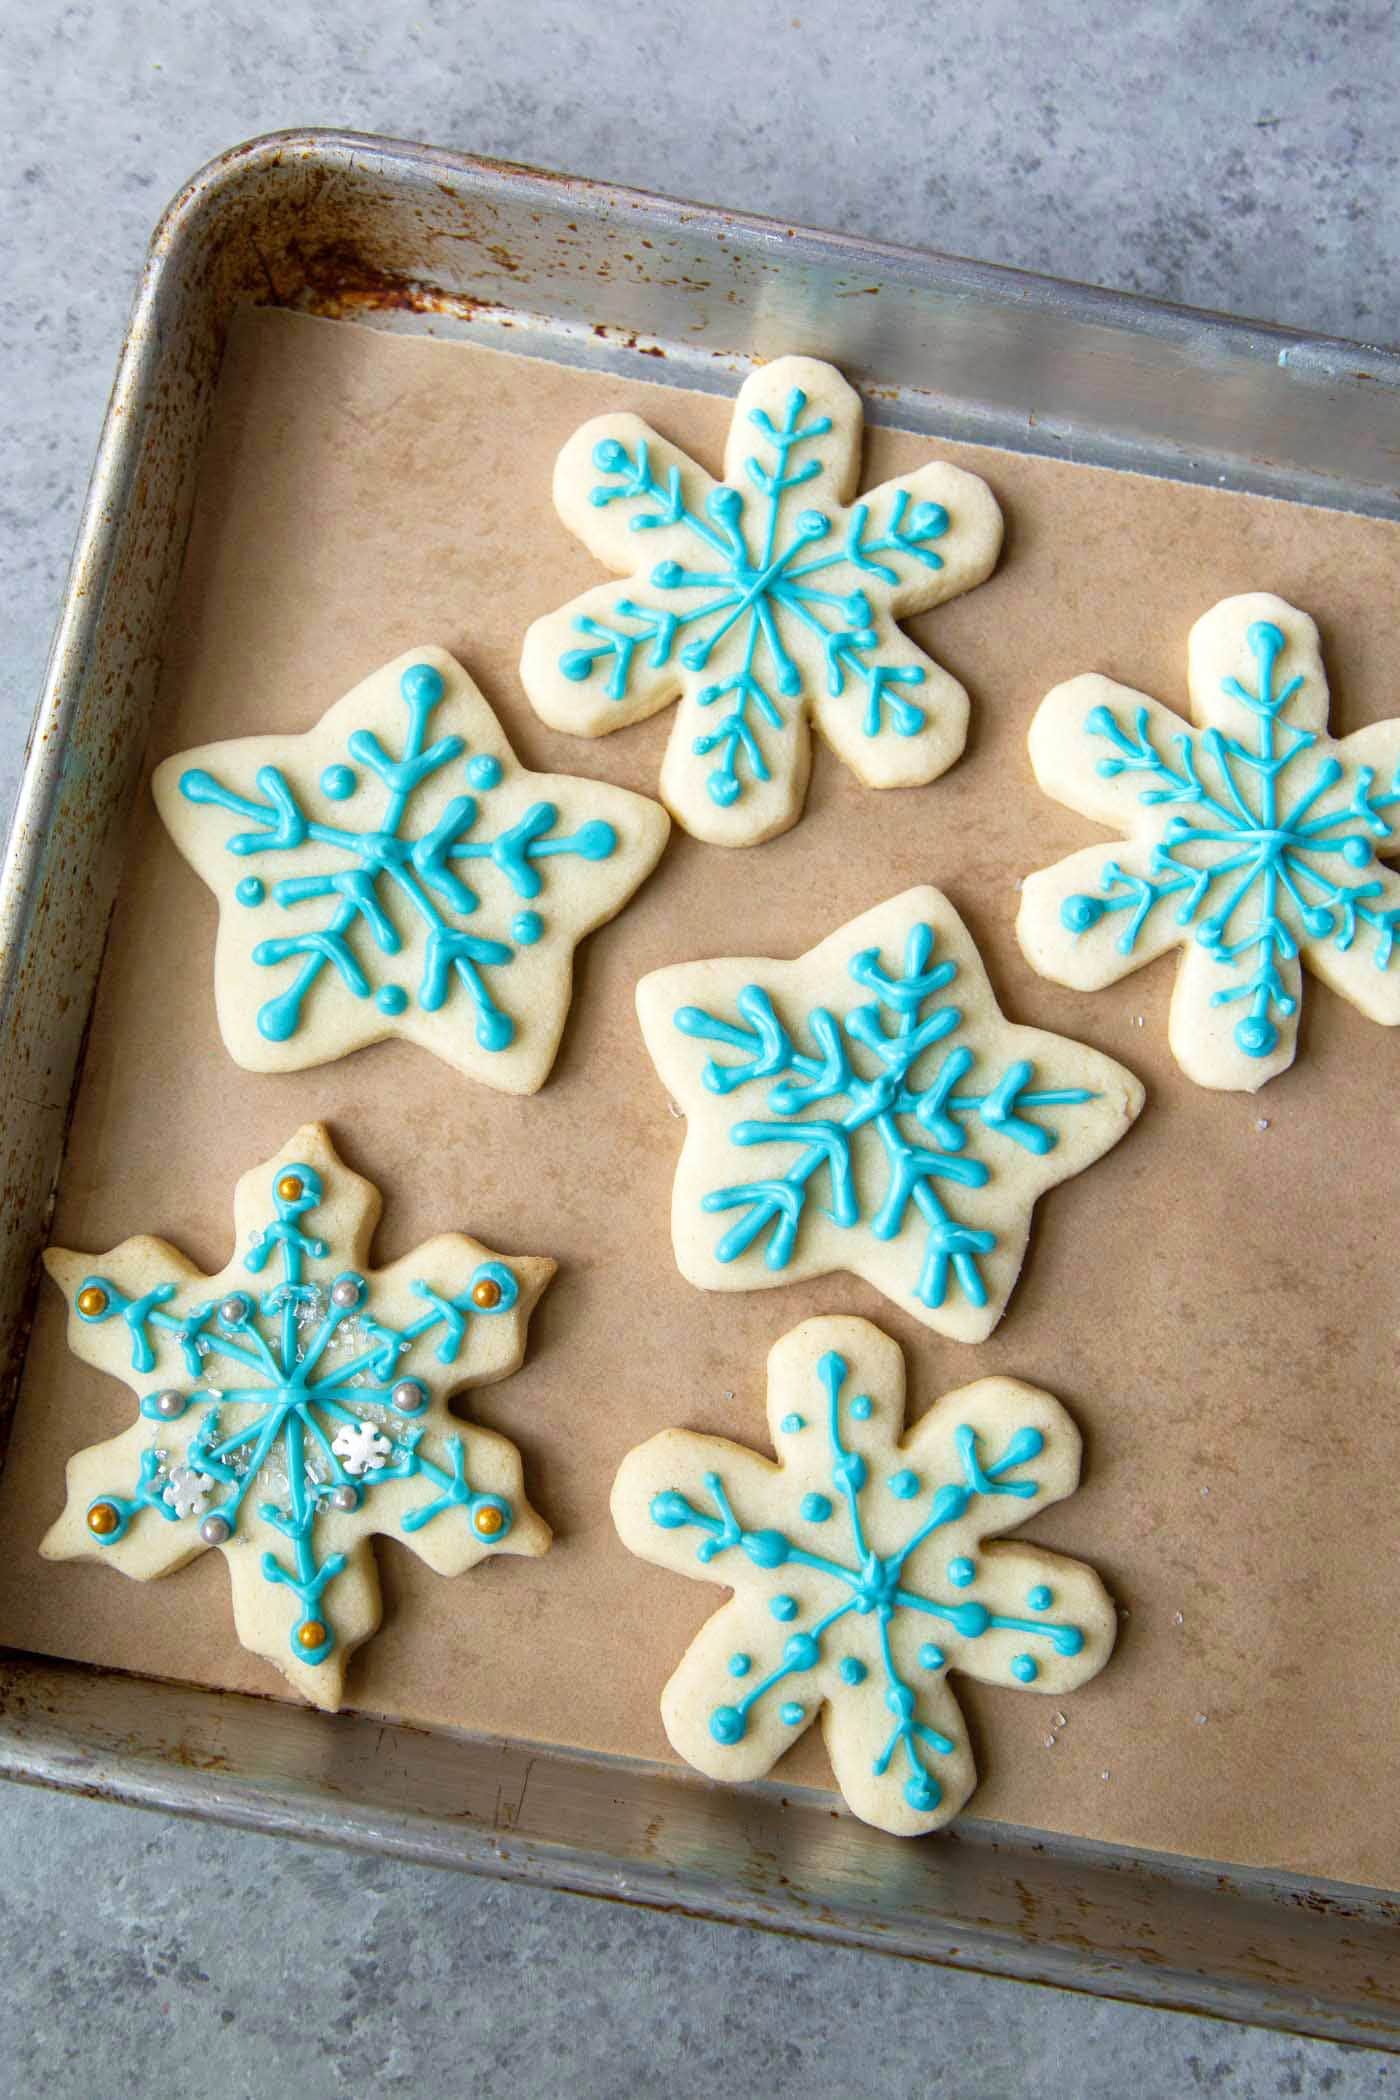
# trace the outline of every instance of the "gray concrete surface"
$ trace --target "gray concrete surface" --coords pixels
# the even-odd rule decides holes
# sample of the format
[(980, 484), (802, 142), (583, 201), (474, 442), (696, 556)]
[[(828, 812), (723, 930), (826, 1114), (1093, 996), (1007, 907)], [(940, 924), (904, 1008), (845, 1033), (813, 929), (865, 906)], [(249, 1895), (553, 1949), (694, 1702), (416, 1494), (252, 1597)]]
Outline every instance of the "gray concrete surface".
[[(0, 603), (0, 809), (9, 804), (130, 292), (151, 222), (178, 182), (220, 147), (268, 129), (317, 121), (422, 138), (1371, 340), (1397, 340), (1400, 43), (1393, 6), (1094, 0), (619, 0), (227, 1), (221, 8), (140, 0), (0, 0)], [(0, 2094), (83, 2096), (458, 2094), (609, 2096), (1053, 2096), (1053, 2100), (1400, 2094), (1400, 2061), (1290, 2039), (457, 1878), (11, 1789), (0, 1796)]]

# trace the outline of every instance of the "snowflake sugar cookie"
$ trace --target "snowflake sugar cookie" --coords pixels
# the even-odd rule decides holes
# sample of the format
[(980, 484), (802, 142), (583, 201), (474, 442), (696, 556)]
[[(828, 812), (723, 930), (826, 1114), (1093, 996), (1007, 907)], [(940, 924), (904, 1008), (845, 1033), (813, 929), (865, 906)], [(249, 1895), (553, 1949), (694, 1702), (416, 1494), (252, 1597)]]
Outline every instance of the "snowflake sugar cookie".
[(1076, 677), (1047, 695), (1031, 724), (1030, 751), (1037, 780), (1058, 801), (1126, 832), (1126, 842), (1088, 847), (1024, 883), (1017, 933), (1028, 959), (1043, 975), (1077, 989), (1102, 989), (1177, 944), (1184, 948), (1169, 1021), (1171, 1046), (1184, 1071), (1204, 1087), (1253, 1091), (1293, 1062), (1301, 997), (1300, 960), (1375, 1021), (1400, 1024), (1400, 878), (1376, 859), (1400, 853), (1400, 718), (1375, 723), (1340, 741), (1327, 735), (1328, 693), (1315, 623), (1276, 596), (1253, 594), (1224, 600), (1197, 622), (1188, 641), (1188, 680), (1195, 729), (1157, 702), (1096, 674)]
[(1082, 1044), (1005, 1020), (967, 929), (938, 890), (919, 887), (874, 908), (792, 963), (748, 958), (693, 962), (644, 977), (636, 994), (643, 1032), (658, 1072), (689, 1118), (673, 1199), (673, 1241), (681, 1272), (701, 1289), (754, 1289), (848, 1269), (929, 1325), (964, 1342), (983, 1339), (999, 1320), (1022, 1263), (1035, 1198), (1093, 1163), (1122, 1137), (1142, 1107), (1143, 1089), (1130, 1072)]
[(929, 783), (956, 761), (965, 743), (968, 702), (964, 689), (901, 633), (896, 623), (983, 582), (997, 562), (1002, 528), (997, 502), (979, 477), (936, 461), (856, 498), (862, 428), (861, 398), (830, 365), (792, 356), (766, 365), (747, 380), (737, 398), (721, 483), (633, 414), (604, 415), (578, 429), (560, 454), (553, 489), (559, 516), (599, 560), (626, 580), (596, 587), (530, 627), (523, 650), (521, 677), (537, 712), (554, 728), (594, 737), (638, 721), (680, 696), (681, 704), (662, 769), (660, 792), (679, 822), (699, 838), (729, 846), (755, 844), (791, 826), (803, 808), (810, 763), (808, 714), (866, 786), (885, 788)]
[(216, 1277), (206, 1277), (165, 1240), (136, 1236), (101, 1258), (51, 1247), (44, 1261), (70, 1303), (69, 1343), (76, 1356), (127, 1383), (140, 1399), (140, 1421), (116, 1437), (78, 1452), (68, 1463), (68, 1505), (41, 1545), (47, 1559), (104, 1558), (141, 1581), (172, 1573), (210, 1547), (222, 1548), (231, 1580), (236, 1631), (245, 1646), (278, 1666), (300, 1693), (327, 1709), (339, 1705), (348, 1656), (378, 1627), (381, 1601), (370, 1538), (377, 1532), (401, 1540), (441, 1575), (458, 1575), (495, 1552), (542, 1555), (551, 1533), (524, 1498), (519, 1452), (500, 1434), (458, 1421), (446, 1404), (453, 1392), (506, 1377), (522, 1363), (528, 1318), (556, 1265), (540, 1257), (501, 1258), (462, 1234), (440, 1235), (382, 1271), (367, 1266), (381, 1201), (374, 1186), (342, 1165), (322, 1125), (307, 1125), (267, 1164), (242, 1177), (235, 1196), (236, 1256)]
[(1096, 1574), (1082, 1563), (1022, 1542), (984, 1544), (1075, 1491), (1080, 1473), (1080, 1435), (1052, 1396), (1010, 1378), (986, 1378), (940, 1399), (902, 1442), (905, 1378), (900, 1347), (864, 1319), (816, 1317), (777, 1343), (769, 1356), (768, 1417), (778, 1465), (724, 1439), (667, 1429), (624, 1459), (612, 1493), (613, 1518), (625, 1544), (645, 1560), (734, 1590), (698, 1635), (662, 1693), (662, 1721), (677, 1753), (715, 1779), (761, 1779), (819, 1715), (836, 1782), (855, 1815), (897, 1835), (923, 1835), (955, 1816), (977, 1783), (973, 1757), (948, 1672), (1061, 1697), (1093, 1677), (1109, 1658), (1117, 1629), (1114, 1608)]
[(299, 1070), (399, 1034), (502, 1091), (531, 1094), (550, 1072), (568, 1009), (574, 945), (619, 911), (656, 864), (670, 830), (666, 813), (649, 799), (592, 779), (530, 773), (519, 764), (478, 687), (445, 651), (423, 647), (388, 664), (342, 698), (304, 735), (251, 737), (202, 747), (165, 760), (153, 777), (154, 798), (175, 843), (220, 900), (215, 992), (222, 1035), (235, 1062), (252, 1071)]

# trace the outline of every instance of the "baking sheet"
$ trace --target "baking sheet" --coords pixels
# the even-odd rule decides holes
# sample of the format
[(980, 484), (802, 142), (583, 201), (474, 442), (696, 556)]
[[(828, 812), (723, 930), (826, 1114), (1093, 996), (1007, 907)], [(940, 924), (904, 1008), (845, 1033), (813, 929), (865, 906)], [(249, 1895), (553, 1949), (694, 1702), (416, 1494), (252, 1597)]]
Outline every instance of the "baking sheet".
[[(1393, 1396), (1399, 1291), (1388, 1249), (1400, 1044), (1310, 984), (1301, 1065), (1254, 1097), (1204, 1094), (1179, 1076), (1165, 1045), (1170, 961), (1091, 998), (1034, 979), (1012, 938), (1017, 876), (1100, 834), (1037, 793), (1023, 748), (1033, 704), (1059, 678), (1094, 667), (1183, 705), (1185, 633), (1198, 613), (1228, 592), (1272, 587), (1319, 616), (1341, 732), (1393, 710), (1395, 525), (951, 444), (937, 449), (988, 477), (1009, 513), (1004, 563), (992, 583), (909, 627), (973, 692), (973, 733), (964, 761), (932, 789), (874, 796), (819, 751), (805, 823), (757, 852), (724, 854), (677, 835), (660, 870), (621, 919), (580, 950), (574, 1010), (553, 1079), (534, 1100), (509, 1101), (396, 1044), (286, 1079), (239, 1074), (217, 1041), (211, 991), (213, 900), (176, 858), (146, 801), (138, 808), (54, 1225), (57, 1240), (97, 1252), (137, 1229), (165, 1234), (210, 1269), (228, 1253), (232, 1183), (310, 1115), (326, 1118), (345, 1157), (385, 1189), (381, 1260), (448, 1226), (561, 1261), (520, 1376), (468, 1404), (522, 1445), (532, 1497), (560, 1535), (543, 1563), (503, 1560), (449, 1585), (381, 1541), (386, 1625), (352, 1665), (353, 1703), (403, 1718), (668, 1760), (655, 1698), (682, 1645), (722, 1594), (634, 1563), (611, 1534), (606, 1487), (622, 1452), (668, 1421), (764, 1444), (762, 1364), (774, 1337), (818, 1309), (867, 1313), (905, 1344), (915, 1407), (977, 1374), (1003, 1369), (1056, 1390), (1087, 1433), (1086, 1485), (1034, 1535), (1095, 1562), (1128, 1612), (1114, 1666), (1073, 1700), (1050, 1748), (1052, 1706), (1030, 1693), (960, 1685), (985, 1777), (976, 1812), (1030, 1826), (1384, 1886), (1400, 1881), (1394, 1688), (1400, 1645), (1400, 1566), (1391, 1548), (1400, 1436)], [(858, 911), (917, 880), (944, 886), (974, 931), (1011, 1017), (1081, 1035), (1141, 1073), (1150, 1107), (1122, 1147), (1041, 1204), (1027, 1268), (1003, 1326), (977, 1350), (944, 1342), (847, 1277), (746, 1298), (695, 1294), (674, 1272), (666, 1223), (678, 1132), (639, 1040), (630, 993), (642, 971), (700, 953), (796, 953)], [(547, 490), (556, 448), (585, 415), (633, 405), (708, 461), (722, 451), (728, 401), (265, 311), (240, 320), (227, 361), (150, 757), (216, 736), (308, 727), (339, 692), (404, 647), (441, 641), (478, 677), (525, 761), (653, 789), (667, 718), (592, 745), (547, 733), (525, 705), (514, 671), (524, 625), (599, 575), (552, 515)], [(130, 1421), (130, 1397), (66, 1355), (58, 1294), (44, 1291), (1, 1496), (0, 1641), (153, 1673), (282, 1694), (283, 1680), (237, 1647), (218, 1557), (143, 1589), (98, 1568), (41, 1564), (33, 1549), (61, 1499), (63, 1458)], [(880, 430), (867, 449), (869, 481), (916, 465), (928, 442)], [(819, 1784), (826, 1768), (814, 1737), (780, 1771)]]

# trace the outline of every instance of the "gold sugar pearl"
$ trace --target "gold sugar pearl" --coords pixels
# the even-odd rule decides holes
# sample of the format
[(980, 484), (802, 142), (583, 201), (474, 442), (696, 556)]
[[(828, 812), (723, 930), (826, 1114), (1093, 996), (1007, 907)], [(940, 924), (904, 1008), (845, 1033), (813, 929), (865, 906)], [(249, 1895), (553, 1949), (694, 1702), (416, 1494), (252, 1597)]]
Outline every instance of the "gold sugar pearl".
[(299, 1644), (308, 1651), (321, 1647), (327, 1639), (327, 1629), (323, 1623), (314, 1619), (306, 1622), (298, 1629), (296, 1637)]
[(120, 1513), (110, 1502), (97, 1502), (88, 1511), (86, 1520), (89, 1530), (98, 1538), (110, 1537), (120, 1526)]
[(297, 1201), (304, 1194), (305, 1184), (299, 1176), (289, 1174), (284, 1176), (278, 1181), (276, 1193), (281, 1200), (289, 1203)]
[(474, 1286), (471, 1293), (473, 1301), (478, 1308), (485, 1310), (492, 1310), (500, 1304), (503, 1293), (500, 1285), (494, 1278), (486, 1277), (478, 1281)]
[(76, 1302), (79, 1313), (90, 1318), (96, 1318), (106, 1311), (109, 1302), (107, 1292), (95, 1285), (89, 1285), (79, 1292)]
[(502, 1531), (505, 1520), (501, 1510), (490, 1504), (481, 1506), (476, 1512), (474, 1518), (475, 1527), (479, 1534), (486, 1538), (494, 1537)]

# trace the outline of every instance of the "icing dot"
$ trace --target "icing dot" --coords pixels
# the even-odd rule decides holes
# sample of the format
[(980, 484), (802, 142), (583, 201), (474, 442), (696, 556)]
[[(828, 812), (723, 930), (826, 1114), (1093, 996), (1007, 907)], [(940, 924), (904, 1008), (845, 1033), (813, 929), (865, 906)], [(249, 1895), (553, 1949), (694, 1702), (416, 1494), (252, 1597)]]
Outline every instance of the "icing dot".
[(827, 1496), (814, 1492), (803, 1496), (800, 1506), (800, 1513), (807, 1521), (820, 1523), (825, 1521), (831, 1516), (833, 1504)]
[(929, 1670), (936, 1670), (942, 1668), (946, 1659), (943, 1651), (934, 1643), (925, 1643), (919, 1650), (919, 1661), (922, 1667)]
[(801, 1414), (793, 1412), (786, 1415), (781, 1422), (781, 1428), (785, 1433), (794, 1434), (802, 1430), (805, 1426), (805, 1419)]
[(780, 1709), (780, 1719), (786, 1726), (795, 1726), (804, 1718), (805, 1708), (798, 1702), (785, 1702)]
[(723, 1704), (714, 1710), (710, 1718), (710, 1731), (716, 1741), (727, 1746), (738, 1742), (744, 1735), (746, 1728), (745, 1718), (738, 1708)]
[(736, 1653), (730, 1657), (728, 1665), (729, 1673), (736, 1678), (742, 1678), (748, 1674), (752, 1666), (752, 1660), (750, 1656), (744, 1653)]
[(264, 882), (256, 876), (248, 876), (239, 881), (235, 889), (235, 896), (244, 907), (253, 908), (261, 904), (265, 900), (266, 890)]
[(974, 1581), (976, 1573), (975, 1564), (971, 1559), (959, 1556), (948, 1562), (947, 1573), (948, 1580), (956, 1587), (965, 1588)]
[(860, 1421), (868, 1420), (872, 1414), (873, 1403), (869, 1395), (857, 1395), (851, 1402), (850, 1411), (853, 1418)]
[(402, 1013), (408, 1005), (408, 996), (404, 988), (394, 985), (387, 985), (379, 989), (375, 996), (376, 1005), (382, 1013), (392, 1017)]
[(866, 1665), (857, 1658), (848, 1656), (841, 1659), (837, 1672), (846, 1684), (854, 1686), (863, 1682), (868, 1674)]
[(820, 1657), (819, 1642), (813, 1634), (799, 1633), (790, 1637), (784, 1648), (783, 1661), (790, 1669), (805, 1670), (815, 1667)]
[(772, 1616), (780, 1622), (790, 1621), (797, 1615), (798, 1607), (796, 1600), (788, 1594), (779, 1594), (771, 1599), (769, 1607)]
[(520, 946), (531, 946), (538, 942), (544, 931), (544, 921), (538, 912), (526, 910), (519, 913), (513, 918), (511, 930), (513, 938)]
[(470, 759), (467, 765), (467, 774), (470, 784), (479, 790), (489, 790), (498, 784), (502, 776), (502, 768), (499, 760), (488, 754), (481, 754)]
[(1098, 924), (1103, 915), (1104, 905), (1097, 899), (1081, 894), (1068, 897), (1061, 904), (1061, 921), (1065, 930), (1080, 936)]
[(890, 1477), (887, 1484), (890, 1492), (899, 1500), (908, 1500), (913, 1498), (918, 1494), (920, 1486), (919, 1476), (911, 1470), (903, 1469)]
[(356, 774), (353, 769), (343, 764), (332, 764), (322, 772), (320, 783), (323, 792), (330, 800), (343, 801), (353, 795), (358, 783)]
[(1031, 1609), (1038, 1611), (1048, 1610), (1053, 1602), (1053, 1593), (1046, 1585), (1036, 1585), (1027, 1593), (1027, 1602)]
[(1238, 1022), (1234, 1032), (1237, 1045), (1247, 1056), (1266, 1057), (1276, 1046), (1278, 1039), (1278, 1031), (1272, 1023), (1262, 1017), (1252, 1016)]
[(1011, 1673), (1019, 1682), (1028, 1684), (1034, 1681), (1039, 1674), (1037, 1662), (1027, 1654), (1017, 1654), (1012, 1660), (1010, 1665)]
[(444, 689), (444, 682), (440, 673), (430, 664), (420, 662), (409, 667), (402, 675), (400, 683), (401, 694), (406, 701), (429, 705), (434, 704), (441, 699)]

